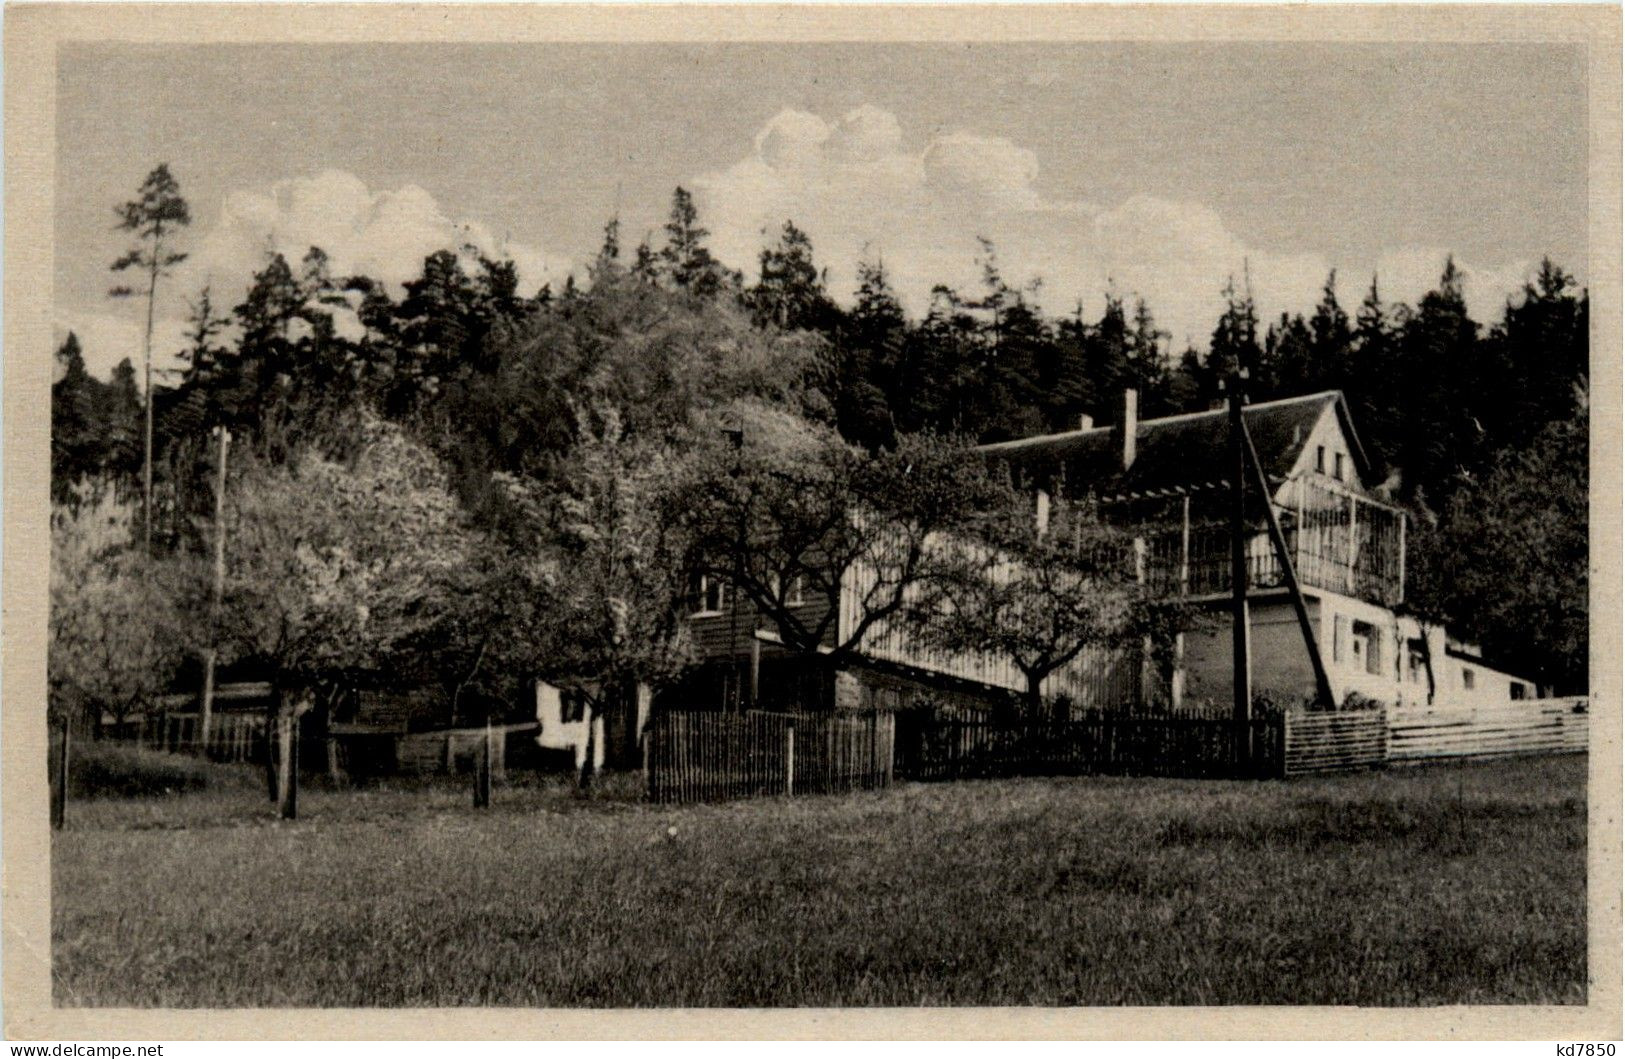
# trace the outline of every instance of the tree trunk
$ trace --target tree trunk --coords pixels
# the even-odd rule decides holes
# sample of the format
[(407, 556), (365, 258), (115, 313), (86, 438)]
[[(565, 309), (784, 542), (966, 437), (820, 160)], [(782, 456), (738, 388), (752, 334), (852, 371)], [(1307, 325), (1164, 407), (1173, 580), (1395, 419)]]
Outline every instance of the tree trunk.
[(268, 800), (274, 803), (279, 800), (278, 765), (278, 726), (282, 712), (283, 693), (281, 687), (273, 683), (271, 696), (267, 708), (265, 723), (265, 764)]
[(1027, 686), (1025, 694), (1025, 705), (1030, 723), (1043, 720), (1044, 716), (1043, 712), (1042, 677), (1030, 673), (1026, 675)]
[(199, 755), (206, 759), (209, 753), (216, 674), (216, 650), (211, 646), (206, 652), (204, 681), (200, 705), (198, 728)]
[[(577, 779), (577, 789), (585, 793), (590, 787), (595, 769), (595, 760), (597, 749), (596, 733), (598, 720), (602, 713), (601, 709), (590, 701), (586, 705), (584, 713), (586, 725), (586, 735), (585, 748)], [(606, 697), (613, 692), (605, 691)]]

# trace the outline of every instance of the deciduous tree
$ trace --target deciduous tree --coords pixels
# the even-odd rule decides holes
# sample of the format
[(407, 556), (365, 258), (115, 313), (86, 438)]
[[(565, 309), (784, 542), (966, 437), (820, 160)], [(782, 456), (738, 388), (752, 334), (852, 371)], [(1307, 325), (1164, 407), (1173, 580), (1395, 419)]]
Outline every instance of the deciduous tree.
[(1137, 578), (1133, 538), (1090, 517), (1083, 508), (1059, 500), (1049, 508), (1046, 525), (1039, 525), (1029, 498), (1012, 494), (984, 512), (961, 532), (940, 542), (941, 562), (905, 614), (904, 626), (924, 645), (959, 654), (984, 654), (1009, 660), (1025, 676), (1025, 707), (1032, 718), (1043, 716), (1043, 682), (1087, 652), (1142, 648), (1148, 642), (1166, 646), (1179, 623), (1175, 603), (1156, 599)]
[(49, 709), (53, 719), (78, 724), (95, 723), (105, 710), (119, 722), (146, 709), (164, 688), (184, 655), (179, 612), (173, 596), (175, 571), (145, 556), (135, 536), (131, 507), (112, 491), (82, 480), (74, 503), (55, 505), (51, 518), (50, 607), (47, 659)]

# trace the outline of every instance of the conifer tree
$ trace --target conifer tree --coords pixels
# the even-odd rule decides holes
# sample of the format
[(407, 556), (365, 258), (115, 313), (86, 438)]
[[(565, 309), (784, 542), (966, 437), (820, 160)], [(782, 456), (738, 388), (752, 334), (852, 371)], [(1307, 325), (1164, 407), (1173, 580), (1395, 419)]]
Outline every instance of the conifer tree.
[(1226, 307), (1212, 334), (1208, 354), (1208, 373), (1215, 380), (1238, 370), (1246, 370), (1253, 379), (1253, 392), (1267, 391), (1269, 381), (1261, 377), (1262, 353), (1259, 345), (1256, 309), (1249, 284), (1238, 290), (1231, 275), (1223, 291)]
[(190, 224), (190, 210), (166, 164), (160, 164), (147, 176), (136, 197), (117, 208), (118, 230), (132, 233), (137, 243), (110, 266), (113, 272), (134, 271), (141, 279), (141, 286), (116, 285), (108, 292), (115, 298), (142, 296), (146, 300), (143, 348), (143, 389), (145, 414), (142, 471), (143, 549), (151, 551), (152, 525), (153, 402), (152, 383), (152, 339), (157, 294), (160, 280), (169, 276), (173, 267), (186, 260), (187, 254), (174, 250), (172, 243), (179, 229)]
[(814, 263), (811, 242), (807, 235), (790, 221), (786, 221), (776, 245), (762, 249), (760, 257), (760, 279), (750, 292), (749, 301), (757, 321), (788, 330), (829, 328), (834, 315), (834, 307), (825, 291), (822, 279)]
[(1133, 329), (1129, 337), (1128, 372), (1131, 383), (1138, 391), (1141, 415), (1146, 417), (1169, 414), (1176, 410), (1171, 403), (1169, 368), (1163, 344), (1170, 335), (1157, 327), (1151, 310), (1144, 297), (1136, 297)]
[(713, 257), (704, 242), (710, 232), (698, 223), (698, 214), (691, 194), (680, 186), (674, 192), (670, 216), (665, 227), (667, 243), (660, 253), (662, 273), (676, 288), (702, 298), (714, 298), (732, 277)]
[(1333, 269), (1328, 275), (1322, 291), (1322, 296), (1309, 323), (1311, 334), (1311, 364), (1309, 386), (1314, 389), (1329, 388), (1348, 389), (1351, 367), (1349, 360), (1352, 337), (1348, 315), (1339, 304), (1336, 293), (1337, 270)]
[(106, 456), (97, 418), (100, 384), (87, 372), (77, 334), (70, 331), (54, 356), (61, 375), (51, 386), (51, 478), (53, 499), (66, 501), (73, 486), (80, 480), (100, 475), (106, 463)]

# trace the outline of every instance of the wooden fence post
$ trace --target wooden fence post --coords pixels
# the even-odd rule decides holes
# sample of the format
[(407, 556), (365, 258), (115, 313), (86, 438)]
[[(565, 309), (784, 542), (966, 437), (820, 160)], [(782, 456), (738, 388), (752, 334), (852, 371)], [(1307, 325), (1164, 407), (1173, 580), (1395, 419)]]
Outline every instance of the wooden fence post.
[(50, 815), (50, 823), (53, 830), (62, 830), (65, 825), (65, 814), (69, 773), (70, 735), (71, 726), (65, 718), (61, 725), (55, 783), (51, 792)]
[(888, 745), (885, 760), (884, 785), (889, 787), (892, 783), (896, 748), (896, 713), (888, 713), (886, 728)]
[(795, 729), (793, 723), (786, 727), (785, 756), (786, 760), (785, 781), (786, 785), (785, 791), (787, 795), (793, 795), (795, 787)]
[(642, 745), (642, 763), (645, 776), (646, 792), (648, 800), (656, 801), (656, 784), (653, 771), (652, 744), (654, 729), (654, 721), (651, 717), (640, 734)]
[(473, 800), (475, 808), (489, 808), (491, 791), (491, 728), (489, 720), (487, 721), (484, 740), (475, 771), (475, 786)]
[(878, 787), (878, 758), (879, 711), (877, 707), (870, 715), (868, 729), (869, 751), (869, 773), (867, 785), (871, 787)]

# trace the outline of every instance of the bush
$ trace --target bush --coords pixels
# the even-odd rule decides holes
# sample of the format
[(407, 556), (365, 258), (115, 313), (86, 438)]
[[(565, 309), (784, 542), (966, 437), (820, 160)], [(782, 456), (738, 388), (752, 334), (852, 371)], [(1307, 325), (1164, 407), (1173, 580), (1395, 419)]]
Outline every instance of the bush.
[(1255, 717), (1279, 717), (1294, 709), (1316, 709), (1314, 696), (1306, 696), (1300, 691), (1276, 687), (1253, 688), (1252, 695), (1252, 712)]
[(1384, 708), (1385, 704), (1382, 700), (1374, 698), (1357, 691), (1350, 691), (1345, 697), (1340, 708), (1343, 711), (1361, 711), (1380, 710)]
[(88, 742), (76, 744), (70, 751), (69, 793), (76, 798), (152, 796), (204, 789), (208, 784), (209, 770), (205, 762), (192, 758), (121, 744)]

